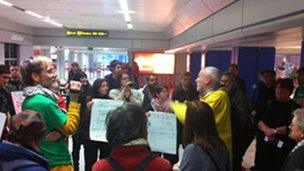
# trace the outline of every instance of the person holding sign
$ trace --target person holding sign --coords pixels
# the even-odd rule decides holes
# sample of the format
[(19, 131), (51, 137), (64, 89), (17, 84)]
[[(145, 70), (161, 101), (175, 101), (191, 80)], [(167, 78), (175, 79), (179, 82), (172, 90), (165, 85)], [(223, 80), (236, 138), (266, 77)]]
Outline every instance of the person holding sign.
[(130, 74), (126, 71), (121, 71), (117, 78), (118, 80), (118, 87), (120, 87), (116, 89), (112, 89), (109, 94), (110, 98), (114, 99), (115, 100), (122, 100), (126, 102), (130, 102), (140, 104), (142, 104), (143, 100), (143, 94), (139, 91), (135, 89), (131, 88), (132, 83), (130, 80)]
[(304, 153), (304, 109), (298, 109), (293, 112), (294, 116), (290, 125), (289, 126), (290, 129), (289, 136), (291, 138), (297, 142), (297, 144), (286, 158), (282, 166), (282, 171), (287, 171), (304, 170), (304, 157), (303, 159)]
[[(97, 160), (97, 155), (99, 150), (99, 159), (102, 159), (107, 157), (110, 153), (111, 148), (109, 144), (105, 142), (100, 142), (93, 140), (90, 139), (90, 124), (91, 116), (92, 109), (91, 111), (93, 101), (89, 101), (87, 105), (87, 110), (83, 118), (84, 134), (84, 145), (85, 163), (85, 167), (87, 171), (91, 171), (92, 167)], [(110, 99), (109, 94), (109, 85), (105, 79), (98, 79), (94, 81), (92, 88), (92, 92), (91, 97), (94, 99)]]
[(224, 171), (229, 171), (229, 157), (228, 152), (226, 146), (224, 142), (219, 136), (216, 126), (214, 114), (210, 106), (207, 104), (198, 100), (197, 101), (187, 102), (187, 108), (184, 128), (183, 129), (183, 145), (185, 148), (180, 165), (180, 171), (207, 171), (211, 170)]
[(97, 171), (104, 170), (108, 171), (123, 170), (127, 170), (164, 171), (168, 171), (172, 170), (171, 164), (167, 160), (160, 157), (156, 156), (150, 151), (147, 139), (147, 118), (144, 108), (136, 104), (128, 103), (116, 109), (109, 112), (106, 118), (106, 125), (107, 129), (106, 136), (108, 141), (112, 146), (111, 155), (105, 159), (99, 161), (94, 164), (92, 171)]
[(21, 68), (22, 80), (27, 87), (24, 90), (24, 94), (25, 98), (22, 104), (22, 110), (30, 109), (40, 113), (46, 125), (46, 137), (41, 140), (40, 145), (41, 153), (49, 160), (49, 164), (52, 171), (73, 171), (73, 168), (71, 158), (67, 144), (62, 136), (58, 138), (58, 134), (72, 135), (77, 130), (79, 119), (80, 106), (78, 103), (78, 96), (81, 89), (81, 82), (71, 81), (69, 85), (71, 101), (69, 104), (68, 112), (66, 113), (59, 108), (56, 95), (48, 89), (55, 80), (56, 76), (52, 61), (49, 57), (36, 57), (35, 58), (23, 61)]

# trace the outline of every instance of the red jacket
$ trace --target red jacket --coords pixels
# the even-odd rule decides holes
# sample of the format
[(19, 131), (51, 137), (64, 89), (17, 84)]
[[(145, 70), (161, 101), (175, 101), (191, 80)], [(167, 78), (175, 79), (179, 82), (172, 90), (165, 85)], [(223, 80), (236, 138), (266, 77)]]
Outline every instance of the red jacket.
[[(125, 146), (113, 147), (111, 152), (111, 156), (124, 168), (124, 171), (134, 171), (145, 157), (147, 157), (151, 152), (148, 146), (142, 145), (135, 145), (133, 146)], [(148, 164), (145, 170), (146, 171), (172, 171), (172, 167), (169, 161), (160, 157), (156, 157)], [(97, 161), (94, 165), (92, 169), (92, 171), (114, 171), (114, 168), (104, 159)]]

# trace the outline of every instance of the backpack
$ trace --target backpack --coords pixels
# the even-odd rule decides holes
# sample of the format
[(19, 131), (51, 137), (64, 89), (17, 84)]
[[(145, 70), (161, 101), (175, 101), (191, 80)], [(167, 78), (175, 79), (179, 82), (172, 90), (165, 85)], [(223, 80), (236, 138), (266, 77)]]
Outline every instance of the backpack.
[[(157, 155), (152, 153), (151, 153), (145, 158), (144, 158), (136, 168), (135, 171), (144, 171), (145, 169), (152, 160), (157, 157)], [(111, 155), (107, 157), (106, 160), (114, 169), (116, 171), (124, 171), (123, 167), (122, 167)]]
[(16, 171), (23, 168), (31, 167), (35, 167), (39, 166), (40, 168), (40, 164), (39, 164), (36, 162), (30, 160), (24, 159), (14, 159), (16, 160), (6, 161), (0, 161), (0, 171)]

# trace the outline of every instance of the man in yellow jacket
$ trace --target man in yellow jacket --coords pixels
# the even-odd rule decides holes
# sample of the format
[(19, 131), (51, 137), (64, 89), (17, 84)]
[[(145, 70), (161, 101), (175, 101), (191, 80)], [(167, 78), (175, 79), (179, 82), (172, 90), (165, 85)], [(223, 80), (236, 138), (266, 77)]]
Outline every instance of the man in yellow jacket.
[[(229, 97), (224, 88), (220, 86), (220, 79), (221, 73), (217, 68), (209, 66), (204, 68), (200, 71), (197, 79), (196, 80), (197, 86), (197, 90), (201, 93), (200, 100), (210, 105), (214, 113), (217, 130), (221, 139), (225, 142), (231, 159), (232, 159), (232, 137), (231, 128), (230, 109), (231, 109)], [(172, 108), (178, 119), (183, 123), (185, 122), (185, 117), (187, 108), (185, 104), (177, 102), (172, 103)]]

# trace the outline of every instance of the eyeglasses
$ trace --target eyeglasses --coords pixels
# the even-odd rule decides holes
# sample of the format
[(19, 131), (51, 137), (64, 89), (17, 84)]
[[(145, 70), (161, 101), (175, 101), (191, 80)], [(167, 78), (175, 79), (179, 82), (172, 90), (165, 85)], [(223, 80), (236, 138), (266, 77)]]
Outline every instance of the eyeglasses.
[(122, 80), (126, 80), (131, 78), (130, 77), (123, 77)]

